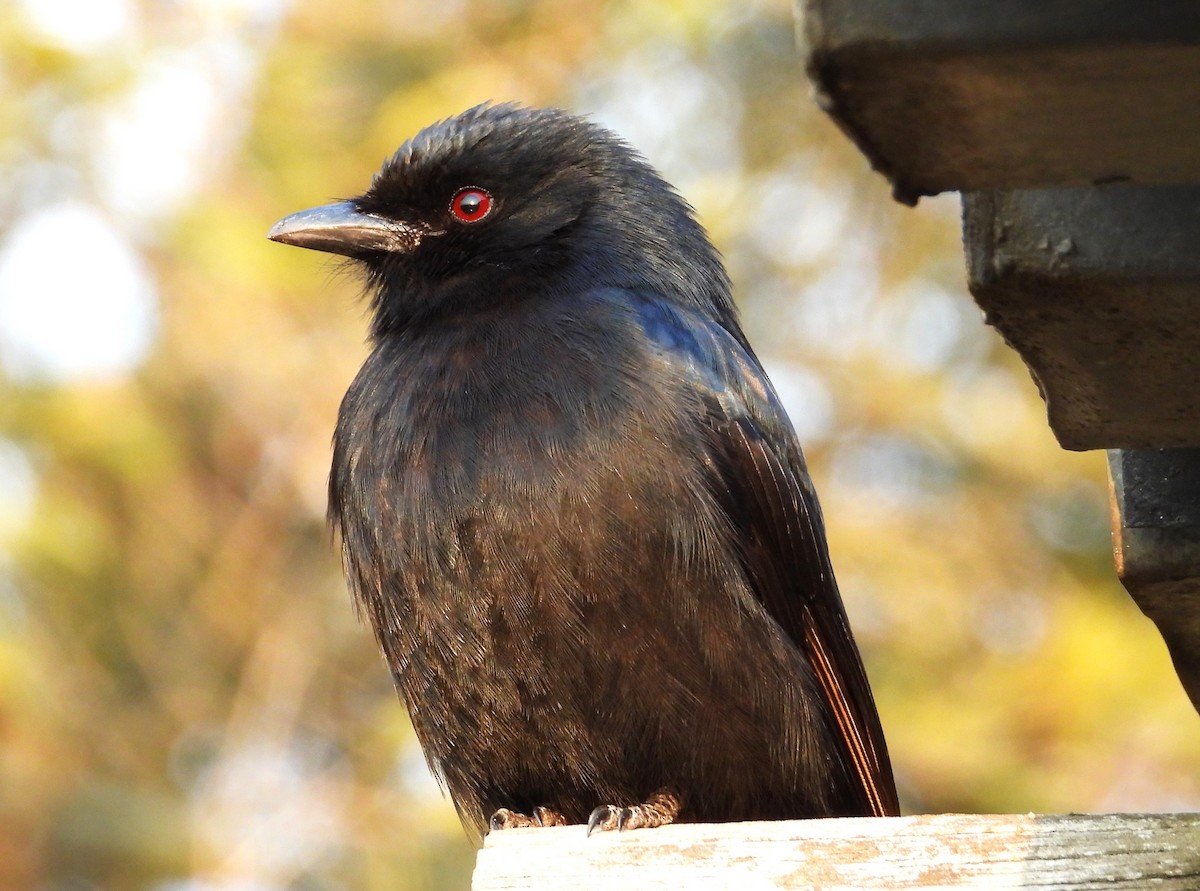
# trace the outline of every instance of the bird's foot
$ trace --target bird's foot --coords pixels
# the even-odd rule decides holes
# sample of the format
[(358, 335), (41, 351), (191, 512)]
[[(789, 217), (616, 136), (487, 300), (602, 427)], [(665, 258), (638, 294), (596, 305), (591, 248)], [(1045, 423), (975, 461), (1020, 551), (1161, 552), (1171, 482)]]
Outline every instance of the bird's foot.
[(561, 826), (567, 825), (567, 821), (558, 812), (546, 807), (536, 807), (531, 815), (515, 812), (507, 808), (501, 808), (492, 815), (489, 821), (489, 831), (496, 831), (510, 829)]
[(627, 806), (602, 805), (596, 808), (589, 817), (587, 832), (589, 836), (595, 831), (622, 831), (643, 828), (653, 828), (669, 824), (675, 821), (682, 807), (682, 800), (679, 795), (669, 789), (660, 789), (649, 797), (647, 801), (639, 805)]

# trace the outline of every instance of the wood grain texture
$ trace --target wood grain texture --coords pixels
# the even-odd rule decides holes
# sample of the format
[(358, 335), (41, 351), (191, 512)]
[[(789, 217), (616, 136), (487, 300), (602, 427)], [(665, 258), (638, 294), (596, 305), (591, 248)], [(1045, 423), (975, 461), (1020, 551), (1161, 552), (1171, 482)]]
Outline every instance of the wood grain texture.
[(537, 888), (541, 891), (629, 888), (645, 891), (695, 889), (820, 889), (824, 891), (872, 891), (876, 889), (1062, 889), (1066, 891), (1143, 891), (1197, 891), (1200, 887), (1200, 815), (948, 815), (890, 818), (857, 818), (727, 824), (672, 825), (650, 831), (586, 836), (582, 826), (491, 833), (480, 851), (473, 882), (474, 891)]

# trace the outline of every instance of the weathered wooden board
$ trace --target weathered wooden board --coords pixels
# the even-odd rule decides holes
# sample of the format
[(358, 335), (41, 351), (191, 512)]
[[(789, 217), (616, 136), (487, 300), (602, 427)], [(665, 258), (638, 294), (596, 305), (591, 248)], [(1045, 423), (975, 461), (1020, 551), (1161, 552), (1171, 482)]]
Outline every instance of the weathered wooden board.
[(474, 891), (624, 889), (678, 891), (697, 889), (820, 889), (824, 891), (873, 891), (877, 889), (1063, 889), (1067, 891), (1198, 891), (1200, 887), (1200, 814), (1162, 815), (952, 815), (670, 826), (652, 830), (586, 836), (584, 827), (514, 830), (490, 834), (479, 856), (473, 882)]

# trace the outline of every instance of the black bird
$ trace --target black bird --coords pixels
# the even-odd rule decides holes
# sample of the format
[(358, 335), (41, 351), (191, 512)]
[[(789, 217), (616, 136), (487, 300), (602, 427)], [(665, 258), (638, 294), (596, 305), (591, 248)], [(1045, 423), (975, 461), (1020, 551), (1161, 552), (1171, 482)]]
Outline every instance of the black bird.
[(880, 722), (831, 569), (820, 511), (794, 430), (739, 325), (724, 267), (686, 202), (630, 147), (605, 129), (563, 111), (485, 104), (428, 128), (399, 148), (360, 197), (290, 215), (271, 228), (270, 239), (350, 257), (365, 271), (372, 308), (371, 353), (342, 402), (334, 440), (329, 516), (340, 532), (349, 586), (375, 633), (433, 771), (449, 790), (465, 824), (476, 829), (588, 822), (590, 829), (627, 829), (679, 821), (729, 821), (899, 813)]

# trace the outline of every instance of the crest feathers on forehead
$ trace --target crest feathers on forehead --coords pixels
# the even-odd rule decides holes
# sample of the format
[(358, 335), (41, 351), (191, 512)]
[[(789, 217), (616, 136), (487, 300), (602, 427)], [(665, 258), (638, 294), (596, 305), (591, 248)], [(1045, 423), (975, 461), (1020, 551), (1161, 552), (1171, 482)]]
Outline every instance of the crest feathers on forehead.
[(486, 102), (427, 127), (401, 145), (374, 176), (372, 185), (407, 168), (436, 166), (440, 162), (448, 162), (474, 148), (485, 145), (495, 135), (502, 134), (508, 146), (524, 141), (538, 141), (543, 150), (570, 152), (578, 156), (602, 156), (615, 147), (640, 159), (636, 152), (608, 130), (583, 118), (556, 108), (533, 108), (513, 102), (497, 103)]

